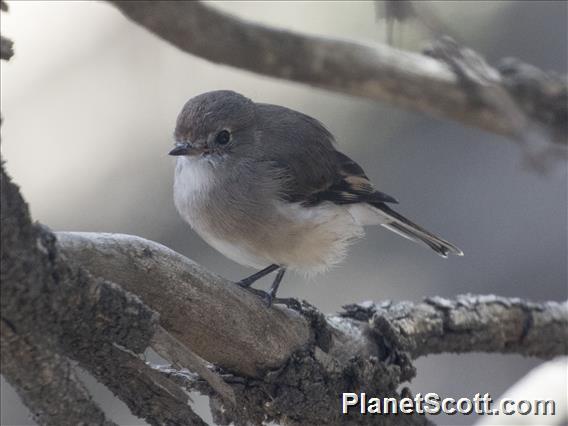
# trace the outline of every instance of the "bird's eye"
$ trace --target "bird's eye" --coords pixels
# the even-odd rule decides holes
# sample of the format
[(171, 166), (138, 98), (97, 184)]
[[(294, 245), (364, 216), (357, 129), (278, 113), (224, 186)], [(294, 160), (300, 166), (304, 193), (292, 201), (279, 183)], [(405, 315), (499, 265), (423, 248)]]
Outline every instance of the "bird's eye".
[(230, 132), (226, 130), (221, 130), (216, 136), (216, 143), (220, 145), (224, 145), (228, 143), (230, 141), (231, 137), (231, 136)]

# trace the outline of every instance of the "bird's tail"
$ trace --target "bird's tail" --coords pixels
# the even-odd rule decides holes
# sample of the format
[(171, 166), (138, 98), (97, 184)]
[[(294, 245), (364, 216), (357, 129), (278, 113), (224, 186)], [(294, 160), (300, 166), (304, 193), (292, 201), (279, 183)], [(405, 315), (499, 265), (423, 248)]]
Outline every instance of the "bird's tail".
[(449, 242), (434, 235), (423, 228), (407, 219), (383, 203), (373, 203), (373, 207), (380, 210), (381, 214), (385, 216), (386, 220), (382, 225), (386, 228), (408, 239), (418, 243), (423, 244), (429, 247), (441, 256), (445, 258), (450, 254), (463, 256), (463, 252), (458, 248)]

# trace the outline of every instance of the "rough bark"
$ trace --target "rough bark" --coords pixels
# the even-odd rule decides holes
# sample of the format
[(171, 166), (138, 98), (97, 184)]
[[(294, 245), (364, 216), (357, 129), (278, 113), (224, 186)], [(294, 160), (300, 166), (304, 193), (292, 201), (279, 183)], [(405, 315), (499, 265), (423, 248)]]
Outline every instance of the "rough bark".
[[(42, 410), (50, 395), (48, 386), (41, 392), (30, 392), (28, 380), (30, 363), (45, 367), (44, 371), (65, 374), (65, 357), (72, 358), (109, 388), (128, 405), (134, 414), (142, 416), (152, 424), (203, 424), (187, 404), (187, 395), (147, 366), (133, 354), (143, 352), (149, 345), (158, 325), (157, 315), (133, 296), (111, 282), (96, 278), (59, 253), (52, 233), (44, 227), (32, 224), (27, 207), (17, 188), (5, 173), (2, 164), (1, 171), (1, 280), (2, 344), (10, 345), (5, 350), (8, 357), (2, 360), (2, 373), (29, 405), (42, 424), (62, 424), (58, 421), (66, 414), (58, 411), (65, 410), (70, 416), (69, 407), (74, 401), (81, 401), (86, 408), (85, 422), (99, 423), (89, 416), (100, 416), (100, 410), (80, 393), (77, 379), (70, 375), (54, 376), (51, 383), (69, 383), (61, 392), (67, 391), (58, 405), (52, 405), (49, 410)], [(43, 363), (43, 353), (49, 362)]]
[(171, 363), (179, 368), (183, 367), (190, 370), (205, 380), (210, 387), (224, 400), (222, 401), (233, 406), (236, 404), (236, 397), (232, 388), (224, 382), (220, 376), (211, 371), (212, 365), (194, 353), (167, 332), (167, 331), (160, 327), (155, 334), (151, 343), (153, 349), (165, 358), (171, 361)]
[(112, 280), (127, 290), (137, 295), (150, 307), (160, 313), (160, 324), (179, 340), (209, 362), (244, 375), (257, 376), (267, 369), (279, 367), (296, 350), (306, 345), (310, 340), (310, 333), (307, 322), (295, 312), (278, 306), (269, 310), (258, 297), (209, 272), (185, 257), (159, 244), (136, 237), (115, 234), (71, 233), (56, 233), (60, 246), (67, 256), (74, 259), (97, 276)]
[[(467, 84), (463, 84), (469, 70), (456, 70), (455, 63), (397, 49), (382, 44), (364, 44), (352, 41), (320, 37), (272, 28), (231, 16), (201, 2), (149, 1), (133, 1), (109, 0), (129, 18), (184, 51), (211, 61), (266, 75), (351, 95), (385, 102), (438, 117), (448, 118), (476, 127), (517, 138), (519, 134), (518, 118), (509, 107), (503, 109), (503, 92), (513, 101), (515, 109), (532, 122), (546, 130), (546, 137), (565, 146), (568, 135), (568, 81), (566, 77), (544, 72), (532, 66), (508, 59), (502, 63), (503, 73), (487, 65), (491, 78), (487, 81), (469, 79)], [(485, 94), (472, 97), (472, 92)]]
[[(378, 395), (400, 397), (399, 386), (415, 376), (412, 357), (445, 351), (480, 351), (516, 352), (546, 357), (566, 352), (567, 308), (565, 304), (535, 304), (507, 299), (462, 297), (452, 302), (436, 298), (414, 308), (409, 303), (403, 316), (399, 305), (383, 306), (364, 316), (349, 308), (343, 315), (326, 317), (304, 303), (297, 312), (283, 307), (268, 309), (255, 296), (208, 272), (182, 256), (160, 245), (134, 237), (108, 234), (57, 233), (58, 242), (48, 230), (31, 224), (24, 202), (2, 170), (2, 315), (21, 335), (32, 329), (40, 332), (34, 339), (48, 341), (79, 362), (127, 403), (133, 412), (154, 424), (200, 424), (200, 420), (188, 409), (186, 396), (157, 372), (152, 372), (131, 352), (140, 352), (155, 339), (158, 320), (164, 329), (207, 361), (213, 360), (236, 395), (237, 405), (223, 404), (223, 412), (216, 410), (219, 421), (232, 419), (238, 422), (283, 421), (302, 424), (369, 423), (377, 419), (340, 416), (337, 406), (337, 395), (355, 389)], [(381, 417), (381, 424), (424, 424), (427, 419), (419, 416)], [(201, 381), (200, 390), (212, 396), (215, 407), (220, 398), (205, 381)], [(132, 292), (161, 314), (160, 319), (136, 298)], [(228, 345), (235, 335), (247, 341)], [(104, 278), (111, 274), (120, 287)]]
[[(109, 234), (59, 232), (57, 236), (61, 251), (99, 277), (113, 277), (118, 284), (139, 296), (147, 304), (160, 313), (161, 324), (186, 346), (221, 369), (224, 378), (233, 388), (238, 407), (243, 407), (248, 420), (261, 421), (275, 420), (311, 424), (336, 423), (340, 421), (337, 406), (337, 396), (352, 389), (364, 389), (370, 394), (398, 396), (397, 388), (415, 375), (412, 358), (433, 353), (479, 351), (522, 354), (547, 358), (567, 352), (568, 306), (553, 302), (538, 304), (493, 296), (459, 296), (454, 300), (434, 298), (415, 304), (409, 302), (351, 305), (338, 315), (324, 316), (305, 303), (296, 311), (279, 306), (268, 309), (254, 295), (207, 271), (181, 255), (161, 245), (133, 236)], [(226, 408), (217, 421), (242, 419), (242, 413)], [(207, 385), (191, 379), (184, 384), (215, 397)], [(422, 417), (380, 419), (385, 424), (392, 422), (411, 422), (415, 424), (425, 421)], [(169, 369), (168, 376), (185, 377), (179, 370)], [(272, 333), (278, 336), (278, 344), (273, 342)], [(258, 329), (258, 314), (264, 322)], [(370, 420), (348, 419), (353, 422), (364, 422)], [(239, 339), (246, 339), (246, 348)]]
[(568, 302), (559, 303), (555, 302), (533, 303), (516, 298), (506, 298), (493, 295), (460, 295), (453, 300), (436, 297), (428, 298), (421, 303), (414, 304), (409, 302), (383, 302), (379, 304), (346, 305), (343, 317), (369, 320), (371, 329), (377, 338), (387, 339), (393, 345), (409, 353), (412, 358), (445, 352), (458, 353), (478, 351), (485, 352), (512, 353), (543, 358), (551, 358), (555, 356), (568, 353)]
[(69, 424), (95, 424), (111, 426), (116, 424), (106, 419), (102, 411), (92, 399), (88, 391), (77, 377), (71, 364), (65, 357), (53, 352), (45, 346), (38, 346), (32, 336), (19, 336), (10, 326), (8, 322), (2, 318), (0, 336), (1, 373), (17, 390), (23, 402), (30, 410), (39, 424), (55, 426)]
[[(568, 339), (568, 308), (566, 304), (554, 302), (534, 303), (512, 298), (467, 295), (457, 296), (455, 300), (432, 298), (417, 304), (406, 302), (346, 306), (343, 314), (326, 317), (336, 333), (330, 337), (317, 336), (318, 330), (310, 330), (310, 324), (293, 310), (278, 306), (273, 309), (266, 308), (258, 298), (228, 281), (207, 271), (183, 256), (159, 244), (133, 236), (115, 234), (58, 232), (57, 238), (63, 252), (76, 260), (93, 274), (107, 278), (113, 276), (117, 283), (139, 297), (159, 313), (163, 326), (202, 357), (235, 373), (254, 376), (279, 365), (299, 348), (304, 348), (314, 339), (328, 339), (326, 346), (339, 345), (345, 338), (348, 343), (342, 345), (348, 356), (364, 352), (371, 353), (369, 347), (376, 344), (374, 338), (365, 334), (367, 328), (378, 336), (392, 336), (413, 357), (435, 353), (479, 351), (520, 354), (545, 358), (565, 353)], [(246, 356), (242, 355), (244, 344), (232, 341), (246, 339)], [(260, 333), (256, 336), (239, 337), (243, 333)], [(188, 322), (196, 326), (190, 331), (184, 325)], [(258, 326), (258, 315), (262, 315), (263, 324)], [(277, 336), (277, 345), (267, 333)], [(256, 360), (251, 369), (251, 359)]]

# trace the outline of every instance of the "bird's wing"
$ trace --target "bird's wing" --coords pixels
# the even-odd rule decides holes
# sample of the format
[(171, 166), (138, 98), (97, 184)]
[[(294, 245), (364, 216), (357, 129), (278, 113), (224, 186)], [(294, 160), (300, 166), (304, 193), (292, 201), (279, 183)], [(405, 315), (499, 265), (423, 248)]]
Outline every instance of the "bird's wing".
[(412, 222), (389, 207), (386, 203), (398, 203), (396, 199), (375, 189), (361, 167), (349, 157), (335, 149), (333, 136), (316, 120), (298, 112), (271, 105), (265, 105), (266, 116), (272, 119), (261, 120), (262, 125), (259, 129), (264, 144), (271, 145), (263, 149), (264, 160), (268, 160), (273, 166), (275, 174), (282, 177), (280, 192), (283, 200), (300, 203), (305, 206), (314, 206), (324, 202), (330, 202), (340, 205), (350, 205), (363, 204), (376, 218), (362, 218), (362, 223), (369, 219), (369, 224), (379, 224), (404, 237), (432, 248), (435, 252), (444, 257), (450, 254), (463, 255), (462, 251), (450, 243), (438, 237)]
[(282, 178), (281, 198), (291, 202), (299, 202), (305, 205), (316, 205), (327, 200), (336, 204), (374, 203), (397, 203), (396, 199), (375, 189), (360, 166), (344, 154), (335, 149), (333, 136), (319, 121), (302, 113), (278, 106), (266, 104), (257, 104), (260, 124), (259, 130), (264, 144), (271, 145), (264, 151)]
[(310, 194), (305, 204), (317, 204), (324, 201), (330, 201), (336, 204), (375, 203), (399, 203), (394, 197), (377, 190), (365, 174), (363, 170), (357, 163), (341, 152), (335, 150), (335, 154), (337, 167), (335, 176), (332, 182), (324, 189)]

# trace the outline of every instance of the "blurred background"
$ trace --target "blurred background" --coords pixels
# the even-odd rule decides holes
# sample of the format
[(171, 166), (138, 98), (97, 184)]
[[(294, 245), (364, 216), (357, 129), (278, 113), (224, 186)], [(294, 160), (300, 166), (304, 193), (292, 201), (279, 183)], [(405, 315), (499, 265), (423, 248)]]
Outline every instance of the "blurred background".
[[(523, 166), (522, 149), (509, 139), (447, 121), (434, 119), (381, 104), (280, 81), (212, 63), (181, 52), (127, 20), (111, 6), (103, 2), (9, 2), (10, 13), (2, 13), (2, 34), (14, 40), (16, 54), (9, 63), (1, 63), (2, 156), (9, 174), (19, 185), (35, 219), (57, 230), (130, 233), (165, 244), (215, 272), (235, 281), (252, 272), (212, 250), (179, 219), (172, 201), (173, 159), (168, 156), (176, 116), (187, 98), (209, 90), (233, 89), (257, 101), (281, 104), (317, 117), (336, 135), (340, 149), (360, 163), (380, 190), (399, 198), (401, 212), (464, 249), (465, 257), (446, 260), (385, 230), (370, 228), (365, 239), (356, 244), (344, 264), (307, 282), (302, 276), (288, 275), (279, 295), (304, 298), (330, 314), (346, 303), (386, 299), (418, 301), (427, 296), (454, 296), (461, 293), (494, 294), (532, 299), (536, 301), (567, 299), (567, 164), (559, 163), (545, 176)], [(567, 72), (567, 3), (559, 1), (446, 2), (426, 4), (463, 43), (477, 50), (492, 62), (511, 55), (548, 71)], [(386, 41), (386, 24), (373, 2), (233, 2), (214, 2), (214, 6), (255, 21), (309, 33), (378, 42)], [(443, 396), (460, 397), (489, 392), (494, 398), (541, 361), (514, 356), (473, 354), (432, 356), (417, 361), (418, 375), (410, 386), (413, 392), (436, 392)], [(35, 424), (9, 385), (2, 379), (2, 425), (30, 425)], [(102, 386), (85, 377), (112, 420), (124, 425), (144, 425)], [(413, 21), (395, 29), (397, 47), (418, 51), (433, 35)], [(475, 417), (434, 418), (438, 424), (472, 424)], [(199, 412), (207, 412), (205, 398), (196, 398)]]

